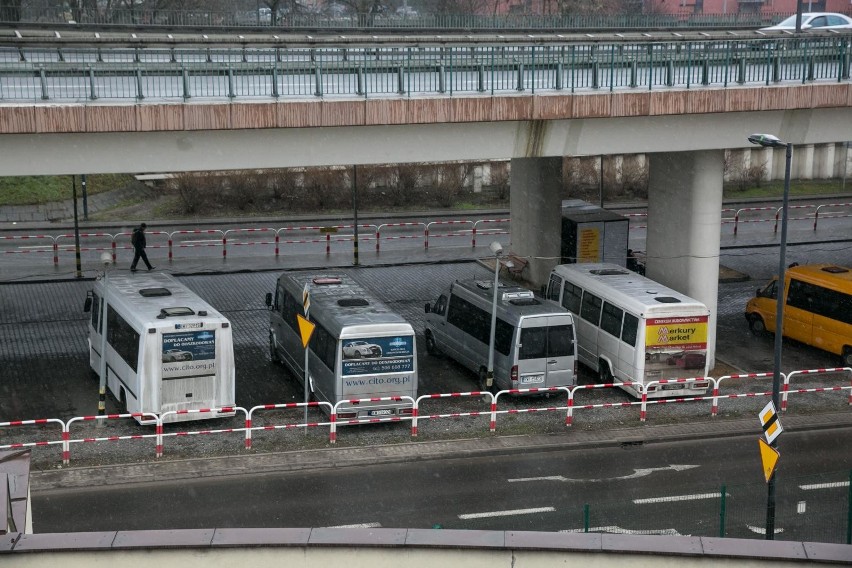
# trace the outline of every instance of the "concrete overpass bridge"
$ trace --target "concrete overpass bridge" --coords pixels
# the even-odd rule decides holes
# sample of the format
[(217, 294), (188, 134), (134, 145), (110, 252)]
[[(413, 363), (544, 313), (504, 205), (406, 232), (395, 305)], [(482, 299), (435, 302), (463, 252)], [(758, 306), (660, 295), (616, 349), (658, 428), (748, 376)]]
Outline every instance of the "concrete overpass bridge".
[[(168, 38), (126, 44), (64, 44), (61, 37), (34, 42), (6, 40), (0, 48), (0, 175), (160, 172), (495, 159), (511, 160), (512, 253), (530, 258), (530, 280), (541, 284), (559, 257), (561, 166), (563, 156), (646, 153), (650, 159), (648, 275), (705, 302), (716, 313), (724, 149), (746, 147), (749, 133), (766, 131), (795, 144), (798, 162), (846, 165), (848, 148), (837, 144), (852, 138), (852, 83), (849, 78), (851, 32), (791, 38), (653, 37), (628, 41), (568, 38), (506, 44), (484, 41), (402, 39), (350, 44), (338, 36), (330, 45), (276, 43), (271, 37), (241, 39), (242, 44), (167, 45)], [(783, 167), (783, 151), (759, 150), (769, 169)]]

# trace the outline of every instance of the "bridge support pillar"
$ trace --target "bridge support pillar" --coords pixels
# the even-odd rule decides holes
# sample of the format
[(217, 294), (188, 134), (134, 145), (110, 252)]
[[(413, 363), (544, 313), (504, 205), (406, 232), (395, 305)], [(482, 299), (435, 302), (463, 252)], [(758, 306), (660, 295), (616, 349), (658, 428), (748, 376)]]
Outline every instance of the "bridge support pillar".
[(819, 145), (814, 148), (814, 166), (813, 177), (819, 179), (831, 179), (834, 173), (835, 151), (835, 145), (833, 144), (823, 144)]
[(710, 368), (715, 367), (715, 356), (719, 269), (720, 233), (724, 167), (724, 153), (720, 150), (650, 154), (649, 173), (648, 225), (646, 242), (647, 254), (647, 276), (703, 302), (710, 310), (707, 341)]
[(794, 179), (809, 180), (814, 178), (814, 144), (805, 144), (796, 146), (793, 153), (793, 162), (792, 166), (794, 170)]
[(511, 253), (529, 260), (528, 271), (524, 276), (536, 289), (545, 284), (551, 270), (559, 261), (561, 236), (561, 219), (562, 157), (548, 157), (544, 158), (515, 158), (511, 159), (510, 185), (511, 189), (510, 202), (511, 230), (512, 239)]

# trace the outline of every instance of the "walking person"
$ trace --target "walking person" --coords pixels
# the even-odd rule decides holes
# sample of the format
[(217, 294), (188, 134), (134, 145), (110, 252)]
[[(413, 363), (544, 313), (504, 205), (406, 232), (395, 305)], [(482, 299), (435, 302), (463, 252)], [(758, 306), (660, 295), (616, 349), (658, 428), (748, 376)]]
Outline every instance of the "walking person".
[(130, 269), (134, 273), (137, 269), (136, 267), (140, 258), (144, 261), (149, 271), (155, 268), (149, 261), (145, 250), (146, 244), (145, 230), (147, 227), (146, 223), (141, 223), (140, 226), (134, 229), (131, 236), (131, 242), (134, 248), (135, 254)]

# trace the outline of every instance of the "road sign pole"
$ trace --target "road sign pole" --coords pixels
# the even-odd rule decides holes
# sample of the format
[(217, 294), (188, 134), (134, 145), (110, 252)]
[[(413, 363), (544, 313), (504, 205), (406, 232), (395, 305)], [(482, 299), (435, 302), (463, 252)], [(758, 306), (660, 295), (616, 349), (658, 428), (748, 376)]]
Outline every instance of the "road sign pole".
[[(304, 410), (304, 436), (307, 432), (308, 408), (307, 404), (309, 401), (309, 349), (308, 342), (310, 334), (308, 334), (308, 340), (303, 339), (304, 351), (304, 401), (305, 405)], [(309, 317), (310, 297), (308, 285), (306, 283), (303, 289), (303, 299), (304, 317), (306, 322), (309, 322)]]

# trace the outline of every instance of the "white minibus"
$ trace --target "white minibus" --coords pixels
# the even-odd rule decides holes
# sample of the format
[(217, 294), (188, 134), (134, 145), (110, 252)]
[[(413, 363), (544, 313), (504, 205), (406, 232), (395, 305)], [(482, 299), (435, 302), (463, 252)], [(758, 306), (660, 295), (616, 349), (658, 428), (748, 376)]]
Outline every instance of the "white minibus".
[[(558, 303), (574, 314), (577, 325), (578, 355), (580, 362), (597, 372), (602, 383), (623, 382), (646, 384), (663, 379), (707, 377), (709, 358), (707, 342), (709, 309), (702, 303), (618, 265), (599, 263), (558, 265), (552, 270), (545, 297)], [(706, 393), (709, 380), (650, 385), (648, 397), (695, 395)], [(637, 397), (640, 393), (639, 388), (624, 385), (625, 390)]]
[[(308, 374), (309, 390), (315, 400), (336, 404), (341, 401), (404, 396), (416, 399), (418, 385), (415, 334), (412, 326), (349, 276), (306, 273), (286, 273), (278, 278), (275, 293), (266, 294), (266, 303), (270, 308), (269, 346), (271, 361), (283, 363), (304, 387), (305, 350), (303, 346), (297, 315), (305, 316), (304, 303), (305, 291), (309, 300), (308, 319), (316, 326), (309, 340)], [(413, 403), (402, 401), (360, 401), (340, 404), (337, 414), (338, 419), (364, 419), (380, 417), (410, 417), (413, 411)]]
[[(170, 275), (162, 273), (111, 275), (97, 280), (86, 301), (85, 309), (92, 312), (88, 324), (89, 362), (94, 374), (100, 370), (103, 323), (103, 301), (106, 300), (106, 387), (126, 412), (145, 412), (159, 415), (171, 411), (235, 406), (235, 370), (232, 331), (229, 321), (205, 301)], [(205, 413), (167, 414), (163, 422), (173, 422), (232, 416), (234, 411)], [(154, 423), (152, 418), (136, 418), (142, 424)]]
[[(497, 292), (497, 316), (494, 345), (493, 384), (489, 388), (496, 390), (573, 386), (575, 382), (576, 360), (576, 344), (573, 317), (567, 310), (535, 297), (532, 291), (516, 286), (505, 286), (500, 282)], [(477, 374), (479, 390), (487, 390), (487, 369), (494, 298), (493, 280), (460, 280), (452, 283), (438, 298), (434, 304), (425, 304), (426, 318), (425, 341), (429, 354), (444, 353)]]

